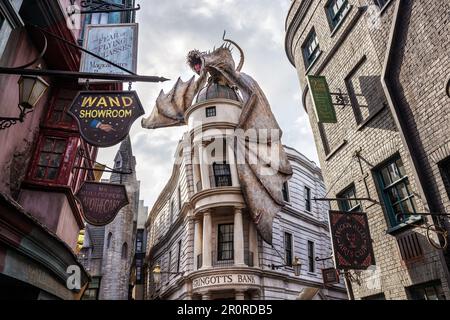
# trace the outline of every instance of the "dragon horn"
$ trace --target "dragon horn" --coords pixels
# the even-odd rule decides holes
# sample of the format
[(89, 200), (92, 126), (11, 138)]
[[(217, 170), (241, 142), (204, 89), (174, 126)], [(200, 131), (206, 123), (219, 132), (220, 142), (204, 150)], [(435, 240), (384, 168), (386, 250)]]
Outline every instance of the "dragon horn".
[(224, 31), (223, 38), (222, 36), (223, 41), (228, 42), (228, 43), (233, 45), (239, 50), (240, 54), (240, 61), (236, 69), (239, 73), (241, 71), (244, 64), (245, 58), (245, 57), (244, 53), (241, 47), (235, 42), (229, 39), (225, 39), (226, 31), (225, 29)]

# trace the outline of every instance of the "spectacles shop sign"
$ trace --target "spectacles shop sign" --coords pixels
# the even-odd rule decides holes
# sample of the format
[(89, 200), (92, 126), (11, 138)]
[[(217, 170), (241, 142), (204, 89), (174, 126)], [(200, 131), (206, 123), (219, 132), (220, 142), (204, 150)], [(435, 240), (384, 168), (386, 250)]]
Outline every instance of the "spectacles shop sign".
[[(137, 69), (137, 52), (138, 24), (110, 24), (106, 25), (87, 25), (84, 48), (112, 62), (129, 71), (136, 73)], [(82, 53), (80, 71), (83, 72), (115, 74), (130, 74), (125, 71), (118, 68), (87, 53)], [(112, 82), (103, 80), (91, 80), (91, 82)]]
[(243, 274), (224, 274), (222, 275), (218, 275), (204, 276), (197, 278), (193, 279), (192, 285), (193, 289), (201, 288), (206, 287), (212, 286), (231, 285), (239, 284), (246, 285), (260, 285), (259, 277), (253, 275)]

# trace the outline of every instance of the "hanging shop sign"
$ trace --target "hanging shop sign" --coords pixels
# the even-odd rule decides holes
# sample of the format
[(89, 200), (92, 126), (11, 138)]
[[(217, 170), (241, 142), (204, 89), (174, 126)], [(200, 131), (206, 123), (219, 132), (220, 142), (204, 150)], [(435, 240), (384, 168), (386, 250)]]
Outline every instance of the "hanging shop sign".
[(337, 269), (333, 268), (324, 268), (326, 269), (322, 269), (322, 275), (323, 281), (325, 286), (327, 286), (340, 283), (339, 282), (339, 272)]
[(308, 83), (312, 98), (314, 108), (316, 116), (319, 122), (324, 123), (336, 123), (337, 121), (336, 115), (332, 99), (328, 85), (325, 76), (314, 76), (308, 75), (307, 78)]
[(365, 213), (357, 212), (349, 212), (329, 211), (329, 217), (330, 229), (333, 242), (333, 249), (336, 267), (339, 270), (365, 270), (370, 266), (375, 264), (374, 256), (367, 216)]
[(87, 223), (97, 226), (103, 226), (112, 222), (118, 213), (120, 209), (129, 204), (128, 196), (124, 185), (93, 182), (84, 182), (84, 183), (76, 195), (76, 197), (82, 206), (83, 215)]
[[(137, 58), (138, 28), (138, 24), (133, 23), (129, 24), (112, 24), (90, 25), (86, 26), (86, 34), (84, 42), (84, 48), (96, 54), (101, 57), (110, 61), (129, 71), (136, 73), (137, 69)], [(94, 73), (119, 74), (129, 75), (129, 73), (95, 57), (83, 52), (81, 59), (80, 71)], [(103, 80), (91, 80), (91, 82), (112, 82)]]
[(129, 132), (133, 123), (141, 116), (145, 113), (139, 98), (135, 91), (80, 91), (74, 100), (68, 112), (73, 117), (77, 120), (80, 132), (84, 140), (94, 146), (103, 148), (115, 145), (125, 139)]

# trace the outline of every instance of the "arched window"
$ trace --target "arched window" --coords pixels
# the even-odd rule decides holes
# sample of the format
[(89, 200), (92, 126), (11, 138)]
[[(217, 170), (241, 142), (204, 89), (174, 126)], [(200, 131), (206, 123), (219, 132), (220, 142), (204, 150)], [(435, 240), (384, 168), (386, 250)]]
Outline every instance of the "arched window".
[(109, 249), (111, 245), (112, 235), (112, 233), (110, 232), (107, 237), (107, 249)]
[(128, 247), (127, 243), (124, 243), (122, 247), (122, 250), (121, 255), (122, 259), (127, 259), (128, 251)]

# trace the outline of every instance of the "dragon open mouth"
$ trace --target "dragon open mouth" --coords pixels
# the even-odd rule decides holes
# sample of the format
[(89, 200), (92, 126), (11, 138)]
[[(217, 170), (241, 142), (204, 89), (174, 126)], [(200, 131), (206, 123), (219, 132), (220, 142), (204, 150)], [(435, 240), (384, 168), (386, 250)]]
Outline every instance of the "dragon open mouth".
[(201, 53), (197, 50), (192, 50), (194, 51), (189, 52), (188, 57), (188, 63), (192, 70), (193, 70), (198, 74), (200, 74), (203, 67), (203, 61), (201, 57)]

